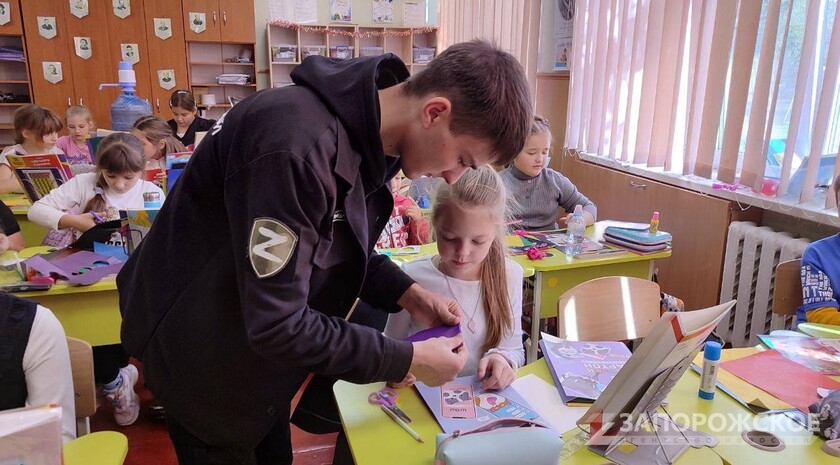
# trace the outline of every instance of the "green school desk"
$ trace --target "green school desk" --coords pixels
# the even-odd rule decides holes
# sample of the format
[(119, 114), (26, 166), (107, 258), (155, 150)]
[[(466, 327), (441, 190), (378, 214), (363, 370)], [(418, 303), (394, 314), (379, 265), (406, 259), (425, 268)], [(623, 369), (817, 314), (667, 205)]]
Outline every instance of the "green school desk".
[[(379, 253), (387, 253), (393, 262), (400, 263), (413, 260), (418, 258), (437, 254), (437, 246), (435, 242), (421, 245), (417, 253), (406, 253), (406, 249), (382, 249)], [(523, 277), (529, 277), (533, 276), (535, 272), (533, 267), (526, 263), (518, 261), (523, 270)], [(523, 241), (517, 236), (510, 236), (506, 239), (507, 245), (521, 245)]]
[[(800, 427), (785, 415), (755, 416), (718, 389), (714, 400), (708, 401), (698, 398), (699, 374), (689, 370), (677, 384), (669, 396), (667, 409), (674, 418), (683, 423), (689, 420), (694, 428), (717, 437), (720, 442), (715, 448), (690, 449), (675, 462), (679, 465), (695, 463), (705, 465), (727, 463), (732, 465), (749, 464), (776, 464), (780, 465), (836, 463), (840, 461), (819, 450), (824, 441)], [(399, 463), (405, 465), (432, 463), (435, 449), (435, 435), (442, 431), (415, 390), (411, 388), (399, 390), (399, 406), (412, 419), (411, 426), (426, 442), (422, 444), (417, 442), (381, 411), (367, 402), (367, 394), (382, 387), (383, 383), (360, 385), (339, 381), (333, 387), (345, 432), (356, 463), (368, 465)], [(741, 436), (742, 430), (761, 429), (779, 435), (786, 444), (785, 449), (779, 452), (762, 451), (745, 443)], [(582, 447), (575, 454), (564, 460), (562, 464), (605, 464), (608, 460)], [(518, 377), (532, 373), (549, 382), (553, 382), (545, 363), (542, 359), (519, 370)], [(563, 437), (570, 438), (574, 430)]]
[(810, 336), (822, 338), (840, 339), (840, 326), (836, 325), (813, 323), (801, 323), (797, 326), (797, 330)]
[[(579, 259), (569, 257), (557, 250), (549, 251), (550, 256), (537, 260), (530, 260), (524, 255), (511, 257), (524, 267), (531, 267), (535, 270), (534, 287), (534, 302), (539, 311), (539, 318), (531, 318), (530, 341), (539, 341), (540, 320), (557, 316), (557, 301), (562, 294), (576, 285), (592, 279), (608, 276), (625, 276), (652, 279), (654, 260), (670, 257), (671, 253), (670, 249), (664, 251), (643, 255), (630, 252), (609, 254), (604, 256), (591, 256)], [(586, 229), (586, 238), (601, 241), (606, 224), (596, 223)], [(526, 363), (536, 360), (537, 344), (532, 342), (527, 348)]]
[(76, 286), (64, 284), (56, 284), (46, 291), (35, 291), (15, 293), (19, 297), (34, 301), (51, 310), (60, 322), (67, 336), (73, 337), (87, 341), (94, 346), (120, 343), (120, 336), (121, 316), (119, 310), (119, 300), (117, 288), (114, 277), (110, 277), (88, 286)]

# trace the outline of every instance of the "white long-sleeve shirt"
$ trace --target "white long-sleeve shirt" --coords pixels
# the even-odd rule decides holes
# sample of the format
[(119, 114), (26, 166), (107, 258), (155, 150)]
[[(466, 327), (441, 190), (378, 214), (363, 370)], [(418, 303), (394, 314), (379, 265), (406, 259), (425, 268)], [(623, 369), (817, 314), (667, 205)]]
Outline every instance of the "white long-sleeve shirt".
[[(66, 183), (54, 189), (50, 193), (34, 203), (28, 210), (28, 217), (30, 221), (52, 229), (57, 229), (60, 218), (72, 210), (83, 214), (81, 210), (95, 195), (97, 173), (83, 173), (73, 177)], [(144, 207), (143, 192), (158, 192), (162, 200), (165, 196), (160, 187), (151, 182), (140, 179), (129, 191), (121, 194), (109, 189), (103, 190), (107, 206), (116, 210), (139, 209)], [(109, 221), (117, 218), (104, 218)]]
[(60, 323), (50, 310), (38, 305), (27, 345), (24, 353), (22, 365), (27, 389), (26, 407), (38, 407), (50, 404), (58, 404), (62, 410), (62, 438), (64, 442), (76, 438), (75, 399), (69, 351), (64, 331)]
[[(467, 281), (445, 276), (432, 262), (432, 257), (424, 257), (404, 264), (401, 269), (425, 289), (443, 296), (450, 297), (458, 302), (462, 310), (461, 327), (465, 345), (469, 354), (468, 360), (458, 376), (476, 375), (479, 361), (486, 354), (482, 349), (485, 341), (487, 324), (481, 292), (481, 281)], [(502, 355), (511, 363), (514, 369), (522, 366), (526, 360), (521, 337), (522, 297), (523, 273), (522, 268), (514, 261), (505, 259), (506, 268), (507, 286), (513, 323), (512, 331), (505, 334), (496, 349)], [(387, 336), (397, 339), (403, 339), (426, 328), (415, 321), (406, 310), (389, 316), (385, 331)], [(470, 320), (474, 323), (475, 333), (469, 329)]]

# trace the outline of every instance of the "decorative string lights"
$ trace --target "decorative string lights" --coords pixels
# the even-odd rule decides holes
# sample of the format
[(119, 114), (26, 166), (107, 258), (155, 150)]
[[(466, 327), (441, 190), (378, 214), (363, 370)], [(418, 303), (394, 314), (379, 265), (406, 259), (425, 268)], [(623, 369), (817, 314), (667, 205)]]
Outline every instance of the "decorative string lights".
[(276, 26), (297, 30), (304, 32), (325, 33), (331, 35), (338, 35), (356, 38), (389, 37), (405, 37), (414, 34), (422, 34), (436, 31), (438, 27), (428, 26), (413, 28), (404, 28), (394, 29), (386, 28), (385, 30), (361, 29), (357, 31), (345, 26), (338, 25), (334, 26), (314, 26), (304, 25), (283, 20), (273, 20), (269, 24)]

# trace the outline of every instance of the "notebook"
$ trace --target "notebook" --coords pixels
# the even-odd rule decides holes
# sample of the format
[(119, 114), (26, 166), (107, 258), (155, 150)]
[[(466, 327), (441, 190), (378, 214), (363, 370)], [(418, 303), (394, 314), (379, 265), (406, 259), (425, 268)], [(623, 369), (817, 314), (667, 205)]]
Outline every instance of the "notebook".
[(582, 342), (565, 340), (543, 333), (539, 344), (563, 402), (568, 405), (585, 405), (594, 402), (630, 357), (632, 353), (623, 342), (613, 341)]
[(125, 237), (126, 237), (127, 251), (129, 255), (136, 249), (148, 233), (160, 209), (128, 209), (120, 211), (120, 216)]

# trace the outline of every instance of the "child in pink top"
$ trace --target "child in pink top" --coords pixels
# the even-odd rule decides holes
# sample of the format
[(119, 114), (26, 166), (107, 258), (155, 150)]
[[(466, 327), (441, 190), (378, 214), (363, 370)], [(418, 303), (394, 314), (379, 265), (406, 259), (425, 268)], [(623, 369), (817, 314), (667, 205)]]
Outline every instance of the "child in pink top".
[(92, 145), (89, 140), (91, 131), (93, 128), (93, 120), (91, 112), (86, 107), (80, 106), (72, 106), (67, 109), (65, 119), (69, 134), (58, 138), (56, 146), (64, 152), (68, 161), (71, 165), (78, 164), (93, 165), (92, 149)]
[(394, 207), (388, 221), (377, 242), (376, 248), (397, 248), (409, 245), (421, 245), (430, 242), (430, 228), (428, 220), (424, 217), (423, 213), (413, 199), (400, 194), (402, 175), (400, 174), (393, 178), (391, 182), (392, 192), (394, 196)]

